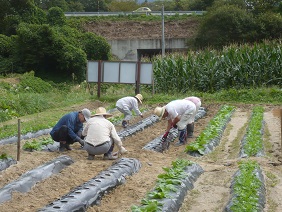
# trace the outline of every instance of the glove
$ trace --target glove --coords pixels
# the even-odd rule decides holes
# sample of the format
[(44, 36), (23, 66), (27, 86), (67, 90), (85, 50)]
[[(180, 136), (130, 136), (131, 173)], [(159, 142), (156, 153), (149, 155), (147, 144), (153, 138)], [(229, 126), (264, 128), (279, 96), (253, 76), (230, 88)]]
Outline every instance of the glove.
[(161, 141), (164, 142), (166, 140), (169, 133), (170, 132), (167, 132), (162, 136)]
[(80, 143), (81, 146), (84, 146), (84, 140), (80, 138), (79, 137), (76, 141)]

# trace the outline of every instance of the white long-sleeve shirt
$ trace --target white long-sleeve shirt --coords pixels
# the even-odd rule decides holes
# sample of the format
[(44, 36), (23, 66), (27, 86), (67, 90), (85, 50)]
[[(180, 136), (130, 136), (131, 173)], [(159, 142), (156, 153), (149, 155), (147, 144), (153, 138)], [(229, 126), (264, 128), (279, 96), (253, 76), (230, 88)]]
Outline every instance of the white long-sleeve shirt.
[(131, 111), (134, 110), (134, 112), (138, 115), (142, 115), (142, 114), (139, 109), (138, 106), (138, 101), (135, 97), (127, 96), (129, 97), (124, 97), (120, 99), (116, 102), (116, 106), (123, 109), (125, 108)]
[(168, 115), (167, 119), (169, 120), (169, 119), (173, 120), (174, 119), (178, 116), (180, 116), (184, 114), (187, 110), (195, 110), (195, 106), (193, 102), (189, 101), (182, 99), (184, 100), (174, 100), (168, 103), (165, 108), (168, 113)]
[(105, 143), (106, 141), (110, 141), (110, 138), (112, 138), (116, 145), (120, 147), (122, 144), (121, 140), (117, 133), (114, 125), (108, 120), (101, 115), (99, 116), (95, 116), (89, 119), (86, 124), (82, 132), (82, 136), (86, 136), (85, 141), (95, 146)]

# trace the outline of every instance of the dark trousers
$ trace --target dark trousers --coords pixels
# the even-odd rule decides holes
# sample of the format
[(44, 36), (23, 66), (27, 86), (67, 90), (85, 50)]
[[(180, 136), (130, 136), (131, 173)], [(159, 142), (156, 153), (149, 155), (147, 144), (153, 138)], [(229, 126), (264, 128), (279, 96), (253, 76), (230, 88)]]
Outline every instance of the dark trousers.
[[(59, 142), (62, 141), (66, 141), (67, 144), (72, 144), (77, 141), (75, 141), (70, 137), (68, 133), (68, 129), (66, 125), (64, 125), (56, 131), (55, 132), (53, 135), (52, 139), (55, 141)], [(81, 131), (80, 131), (76, 134), (81, 138), (83, 138), (81, 134)]]

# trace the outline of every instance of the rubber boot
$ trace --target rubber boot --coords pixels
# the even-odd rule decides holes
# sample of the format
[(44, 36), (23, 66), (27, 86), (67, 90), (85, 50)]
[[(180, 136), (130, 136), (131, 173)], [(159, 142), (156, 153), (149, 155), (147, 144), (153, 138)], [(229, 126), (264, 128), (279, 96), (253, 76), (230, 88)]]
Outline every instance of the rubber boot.
[(179, 136), (179, 140), (176, 144), (175, 142), (175, 146), (179, 146), (183, 145), (187, 143), (187, 132), (186, 128), (182, 130), (178, 130)]
[(192, 124), (188, 124), (187, 127), (187, 136), (188, 138), (192, 138), (193, 137), (194, 127), (194, 123), (190, 123)]
[(126, 120), (124, 120), (122, 121), (122, 125), (125, 129), (128, 125), (128, 124)]
[(114, 148), (114, 144), (113, 142), (108, 152), (104, 154), (104, 155), (103, 159), (106, 160), (114, 160), (118, 158), (119, 157), (115, 155), (115, 157), (112, 153), (112, 152)]
[(66, 143), (65, 146), (66, 150), (68, 150), (69, 151), (73, 149), (71, 148), (69, 143)]
[(62, 152), (66, 151), (66, 145), (64, 143), (60, 142), (59, 151)]

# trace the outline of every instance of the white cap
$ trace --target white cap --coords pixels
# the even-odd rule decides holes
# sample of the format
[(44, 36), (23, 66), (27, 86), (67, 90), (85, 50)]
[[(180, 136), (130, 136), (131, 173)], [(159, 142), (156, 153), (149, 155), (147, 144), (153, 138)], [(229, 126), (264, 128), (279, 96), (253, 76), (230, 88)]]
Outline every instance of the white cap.
[(85, 108), (82, 110), (81, 111), (81, 112), (83, 115), (86, 121), (89, 121), (87, 120), (91, 117), (91, 113), (89, 109)]

